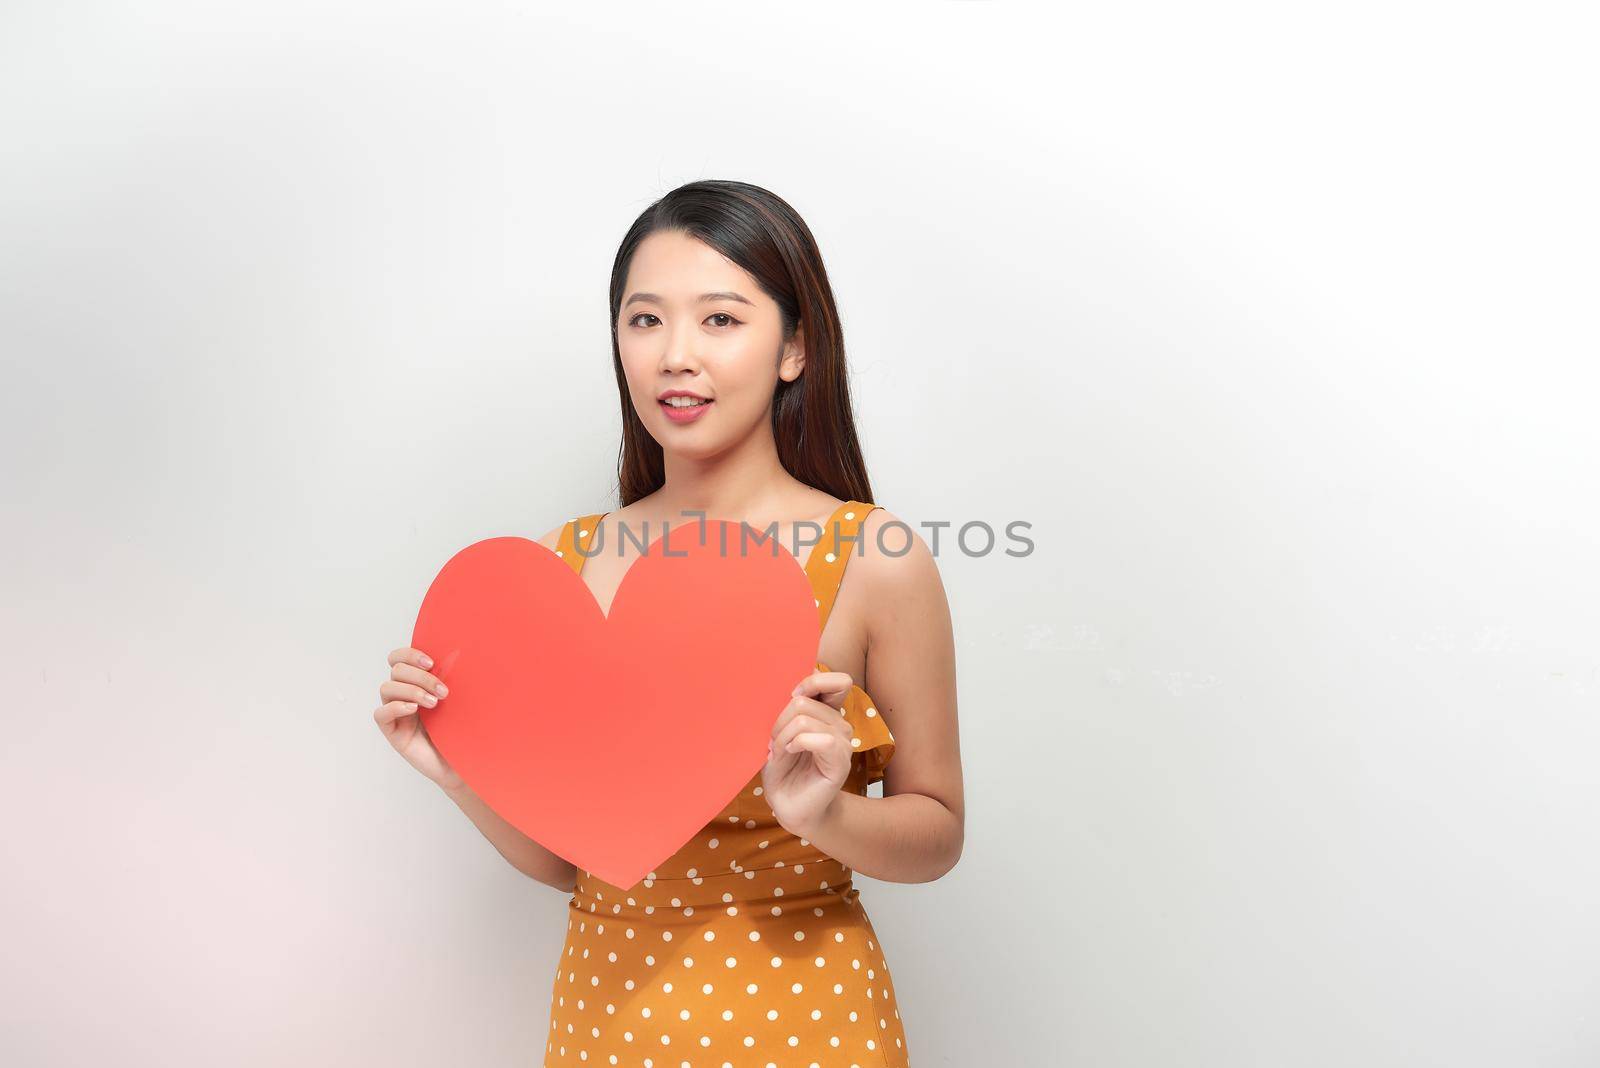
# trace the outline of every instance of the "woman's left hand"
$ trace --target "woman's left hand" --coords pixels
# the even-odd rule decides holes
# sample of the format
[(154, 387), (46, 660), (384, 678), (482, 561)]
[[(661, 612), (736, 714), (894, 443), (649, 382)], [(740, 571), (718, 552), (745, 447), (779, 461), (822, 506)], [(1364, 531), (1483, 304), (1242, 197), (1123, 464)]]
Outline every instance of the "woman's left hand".
[(821, 824), (849, 774), (854, 749), (851, 744), (853, 732), (841, 709), (854, 681), (848, 673), (818, 671), (802, 679), (791, 700), (776, 718), (769, 746), (769, 758), (763, 770), (763, 791), (774, 814), (783, 828), (802, 837)]

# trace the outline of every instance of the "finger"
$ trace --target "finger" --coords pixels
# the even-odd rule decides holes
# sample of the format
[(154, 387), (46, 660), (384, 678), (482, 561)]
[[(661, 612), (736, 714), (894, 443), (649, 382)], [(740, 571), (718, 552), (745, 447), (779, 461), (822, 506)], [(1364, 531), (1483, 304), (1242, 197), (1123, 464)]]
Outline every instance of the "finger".
[(402, 716), (415, 714), (418, 707), (415, 702), (403, 701), (391, 701), (379, 706), (374, 713), (374, 719), (380, 725), (386, 727), (392, 726), (395, 721)]
[(401, 662), (413, 665), (425, 670), (430, 669), (434, 666), (432, 659), (420, 650), (410, 647), (402, 647), (390, 652), (388, 656), (388, 664), (392, 667)]
[(792, 692), (794, 695), (812, 697), (835, 708), (841, 707), (853, 684), (853, 680), (849, 673), (834, 671), (814, 672), (802, 679)]
[(426, 707), (434, 708), (440, 700), (437, 696), (414, 684), (389, 679), (379, 686), (379, 696), (383, 701), (400, 700), (418, 702)]
[(786, 744), (784, 752), (794, 754), (808, 751), (822, 755), (828, 754), (836, 749), (838, 741), (835, 735), (822, 732), (803, 732), (798, 734)]
[(436, 696), (443, 697), (448, 695), (448, 688), (435, 676), (408, 663), (402, 662), (392, 666), (392, 678), (399, 681), (411, 683), (433, 692)]
[(797, 696), (791, 698), (775, 719), (772, 731), (774, 736), (798, 715), (807, 714), (816, 716), (823, 720), (832, 719), (844, 719), (842, 710), (809, 697)]
[(826, 734), (834, 738), (839, 744), (848, 746), (850, 735), (848, 727), (841, 731), (838, 725), (813, 715), (805, 714), (793, 718), (773, 740), (773, 746), (776, 751), (788, 752), (794, 739), (803, 734)]

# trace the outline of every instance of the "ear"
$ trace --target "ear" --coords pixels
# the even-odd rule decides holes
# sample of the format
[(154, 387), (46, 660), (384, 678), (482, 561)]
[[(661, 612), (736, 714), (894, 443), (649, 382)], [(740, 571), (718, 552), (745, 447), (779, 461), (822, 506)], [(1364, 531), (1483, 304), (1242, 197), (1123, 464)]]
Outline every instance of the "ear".
[(805, 350), (803, 328), (797, 326), (794, 335), (786, 342), (780, 355), (779, 372), (780, 379), (792, 382), (799, 378), (805, 364)]

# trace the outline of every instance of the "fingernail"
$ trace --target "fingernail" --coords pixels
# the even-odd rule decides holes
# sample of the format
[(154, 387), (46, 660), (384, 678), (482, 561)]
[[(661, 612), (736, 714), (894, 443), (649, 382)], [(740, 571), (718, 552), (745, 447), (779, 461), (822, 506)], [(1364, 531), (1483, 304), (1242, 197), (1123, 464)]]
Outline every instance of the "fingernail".
[(423, 654), (420, 658), (421, 666), (426, 669), (433, 667), (433, 661), (427, 655)]
[(423, 694), (423, 701), (427, 706), (432, 707), (437, 704), (437, 698), (430, 694)]
[(447, 688), (443, 683), (439, 683), (436, 687), (438, 695), (442, 697), (447, 696), (448, 692)]

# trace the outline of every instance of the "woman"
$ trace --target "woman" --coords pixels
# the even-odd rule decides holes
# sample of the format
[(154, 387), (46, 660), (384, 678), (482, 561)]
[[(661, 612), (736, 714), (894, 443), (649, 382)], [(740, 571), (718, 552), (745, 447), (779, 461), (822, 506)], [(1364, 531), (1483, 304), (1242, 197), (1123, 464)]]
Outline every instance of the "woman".
[[(448, 698), (423, 650), (394, 651), (375, 717), (396, 749), (449, 795), (513, 866), (571, 895), (567, 936), (554, 982), (545, 1064), (907, 1066), (909, 1051), (886, 958), (850, 879), (854, 870), (888, 882), (928, 882), (951, 870), (962, 851), (964, 812), (957, 730), (953, 640), (948, 606), (932, 553), (907, 525), (874, 504), (853, 423), (839, 318), (819, 252), (807, 225), (785, 201), (760, 188), (739, 182), (703, 181), (679, 187), (648, 208), (629, 230), (615, 259), (610, 288), (613, 353), (623, 421), (618, 510), (575, 518), (539, 539), (568, 562), (607, 612), (630, 563), (659, 532), (707, 517), (775, 530), (811, 578), (822, 623), (817, 671), (803, 678), (773, 723), (766, 765), (690, 842), (632, 888), (612, 886), (540, 846), (490, 811), (434, 750), (414, 713)], [(882, 799), (866, 795), (876, 780), (884, 783)]]

